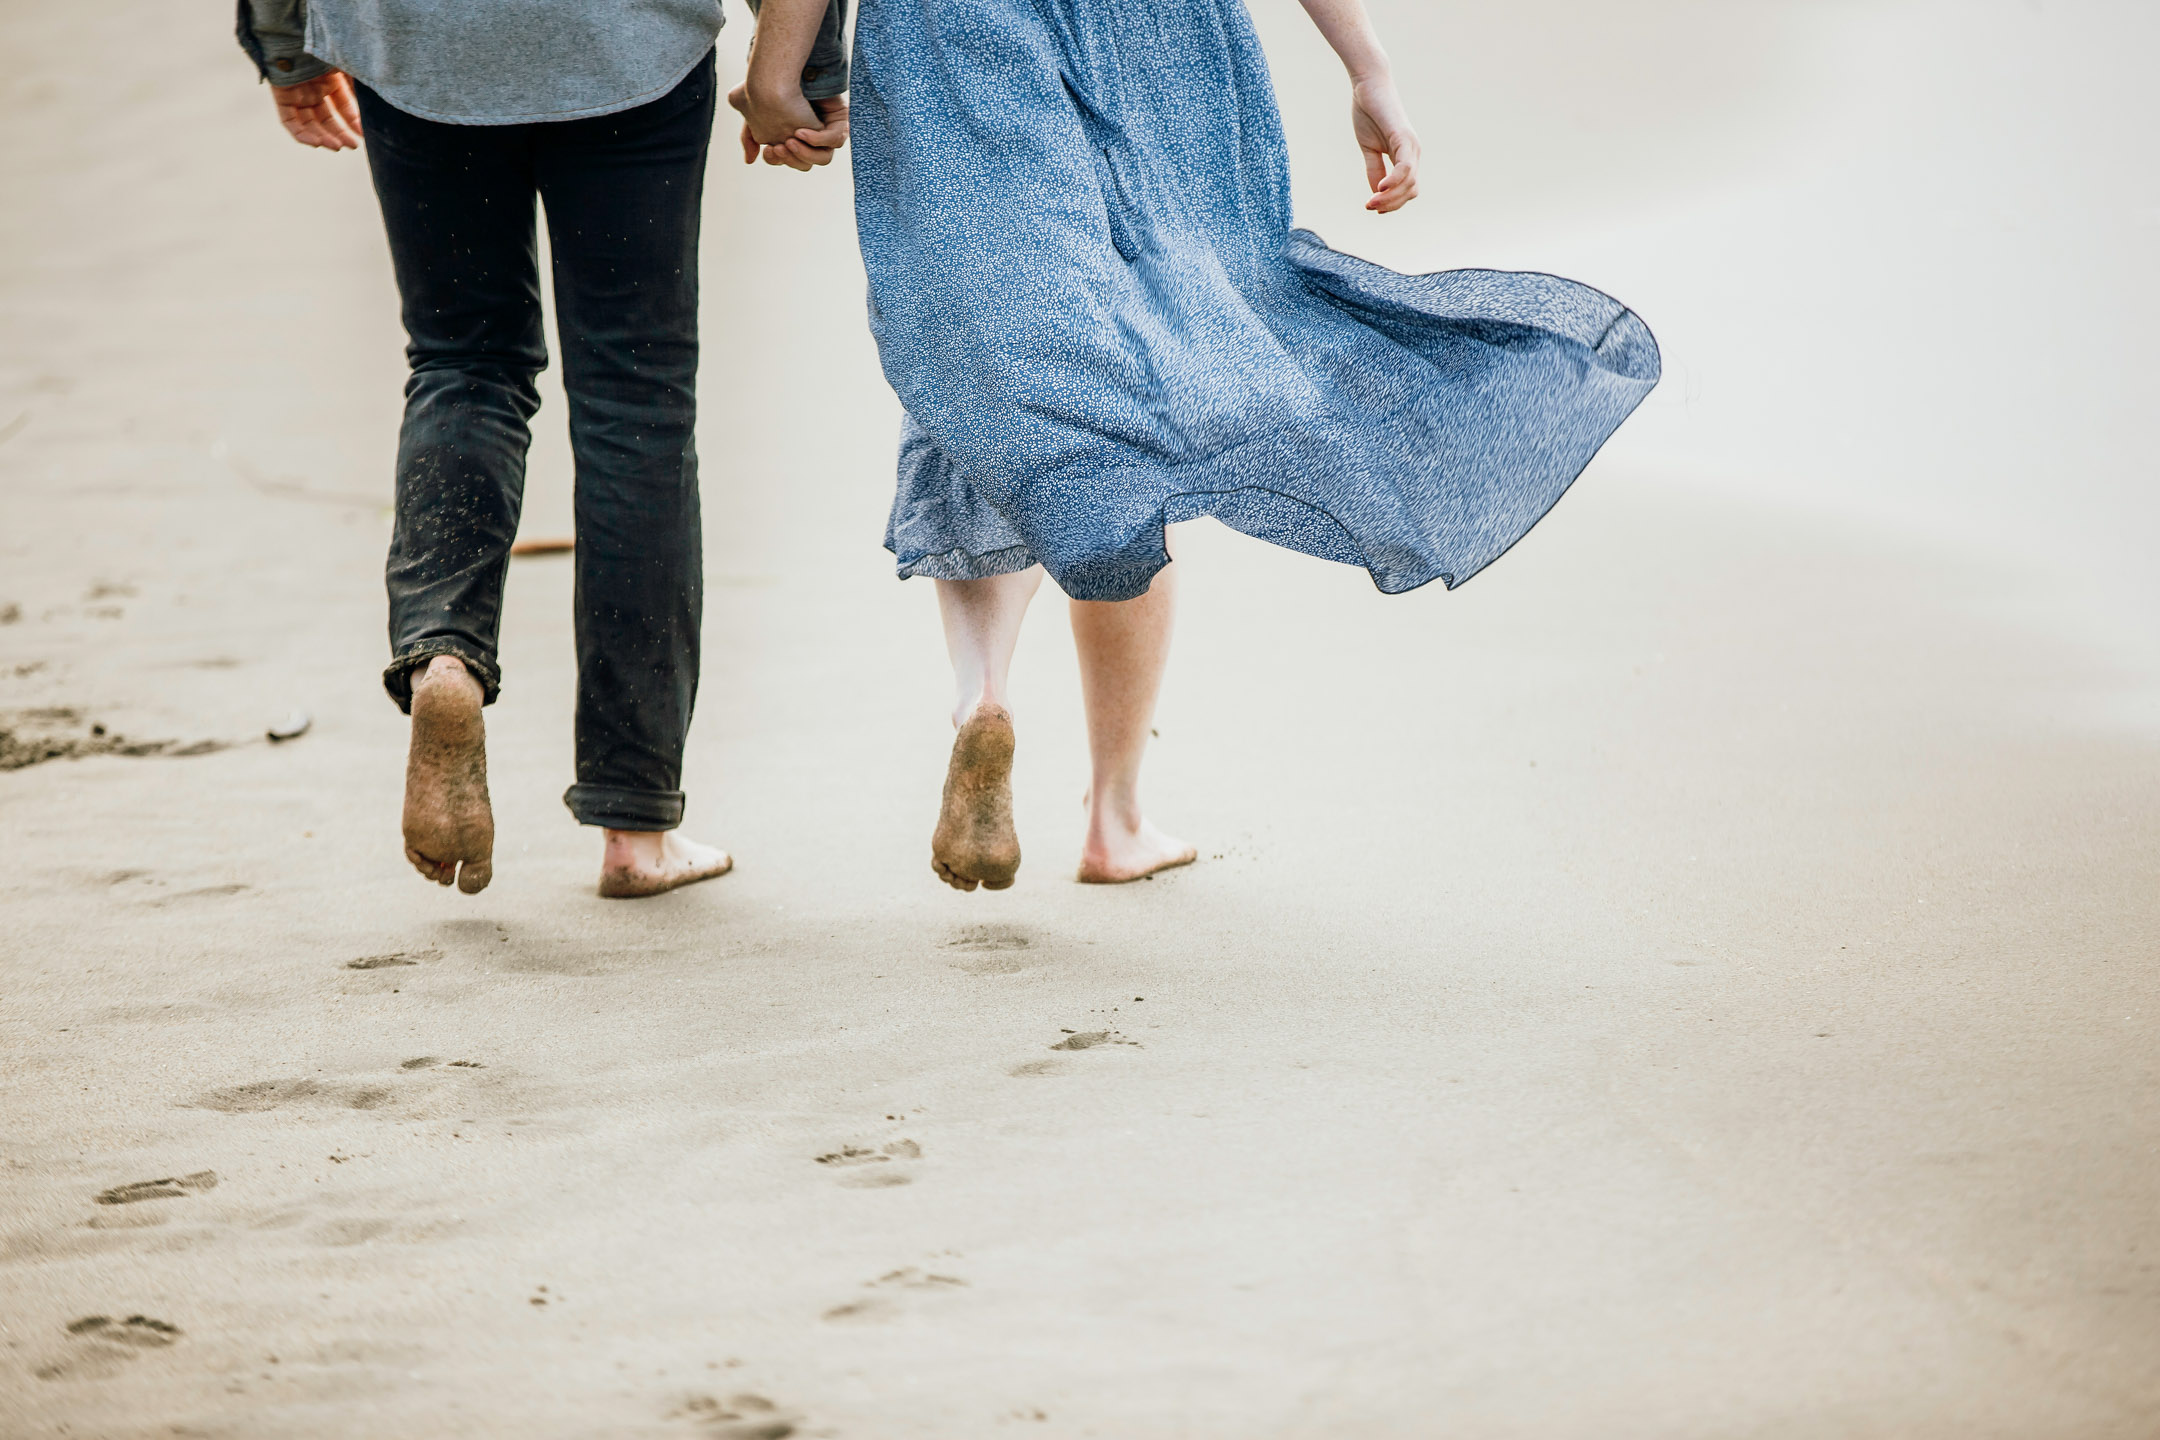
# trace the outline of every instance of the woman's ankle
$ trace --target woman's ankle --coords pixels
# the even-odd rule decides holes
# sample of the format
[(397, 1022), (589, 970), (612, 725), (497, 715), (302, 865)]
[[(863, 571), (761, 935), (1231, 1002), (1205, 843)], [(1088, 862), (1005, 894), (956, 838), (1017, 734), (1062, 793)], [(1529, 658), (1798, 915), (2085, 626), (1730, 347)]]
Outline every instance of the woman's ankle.
[(1092, 787), (1088, 797), (1088, 832), (1090, 836), (1127, 837), (1137, 835), (1145, 821), (1136, 786)]
[(953, 715), (953, 722), (956, 729), (986, 710), (1010, 719), (1010, 712), (1002, 697), (986, 689), (971, 696), (964, 696), (956, 706)]

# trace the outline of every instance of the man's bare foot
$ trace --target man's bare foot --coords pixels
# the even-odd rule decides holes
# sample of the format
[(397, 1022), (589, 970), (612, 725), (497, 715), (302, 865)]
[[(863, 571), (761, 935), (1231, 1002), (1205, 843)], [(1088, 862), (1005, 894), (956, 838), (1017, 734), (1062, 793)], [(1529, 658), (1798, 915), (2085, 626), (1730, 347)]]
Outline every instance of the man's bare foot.
[(1135, 812), (1124, 818), (1097, 812), (1090, 806), (1090, 820), (1077, 879), (1086, 884), (1116, 884), (1138, 880), (1158, 872), (1195, 862), (1197, 849), (1167, 835)]
[(732, 857), (722, 850), (687, 839), (675, 831), (634, 831), (607, 829), (599, 894), (607, 898), (635, 898), (655, 895), (699, 881), (724, 875), (732, 869)]
[(487, 784), (482, 685), (456, 657), (438, 656), (412, 676), (411, 735), (402, 823), (406, 857), (424, 877), (474, 895), (490, 882), (494, 829)]
[(1016, 740), (1011, 717), (1002, 707), (984, 703), (959, 728), (950, 758), (939, 819), (933, 835), (933, 870), (947, 883), (965, 892), (981, 887), (999, 891), (1012, 885), (1022, 857), (1013, 821), (1010, 775)]

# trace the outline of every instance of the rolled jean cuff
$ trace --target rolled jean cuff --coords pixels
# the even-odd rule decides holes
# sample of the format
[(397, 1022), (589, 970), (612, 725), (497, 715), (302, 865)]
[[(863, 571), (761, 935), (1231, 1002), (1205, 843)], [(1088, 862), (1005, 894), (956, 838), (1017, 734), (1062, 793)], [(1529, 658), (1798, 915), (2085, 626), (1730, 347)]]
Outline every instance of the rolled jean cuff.
[(680, 825), (685, 805), (685, 792), (643, 790), (579, 783), (570, 787), (564, 794), (564, 802), (581, 824), (624, 830), (643, 831), (671, 830)]
[(411, 714), (411, 674), (438, 656), (448, 655), (459, 659), (483, 686), (483, 705), (493, 704), (500, 692), (500, 670), (496, 663), (453, 641), (425, 641), (396, 657), (383, 673), (385, 690), (404, 713)]

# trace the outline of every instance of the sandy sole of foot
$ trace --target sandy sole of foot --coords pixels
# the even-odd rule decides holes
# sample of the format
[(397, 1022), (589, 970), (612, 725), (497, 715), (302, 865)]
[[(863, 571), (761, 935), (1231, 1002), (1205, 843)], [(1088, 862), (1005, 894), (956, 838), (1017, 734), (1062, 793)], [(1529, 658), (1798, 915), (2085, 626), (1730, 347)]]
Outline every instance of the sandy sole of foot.
[(422, 674), (414, 684), (403, 822), (406, 856), (423, 876), (446, 886), (454, 882), (463, 893), (475, 894), (486, 888), (492, 877), (494, 823), (488, 788), (484, 723), (478, 685), (468, 678)]
[(1011, 775), (1016, 739), (1010, 714), (1000, 707), (984, 706), (963, 724), (955, 737), (942, 796), (940, 816), (933, 835), (933, 869), (945, 882), (962, 891), (1006, 889), (1014, 883), (1022, 857), (1013, 819)]

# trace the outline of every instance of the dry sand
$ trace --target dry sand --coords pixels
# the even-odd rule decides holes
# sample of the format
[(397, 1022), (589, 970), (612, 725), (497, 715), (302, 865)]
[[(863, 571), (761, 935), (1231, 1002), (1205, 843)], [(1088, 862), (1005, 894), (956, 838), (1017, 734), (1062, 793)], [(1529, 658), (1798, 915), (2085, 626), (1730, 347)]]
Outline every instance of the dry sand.
[[(1746, 317), (1711, 313), (1745, 253), (1684, 254), (1701, 215), (1777, 212), (1751, 154), (1793, 153), (1810, 102), (1793, 35), (1858, 7), (1641, 5), (1637, 27), (1588, 25), (1649, 117), (1566, 105), (1454, 171), (1482, 233), (1435, 183), (1425, 231), (1383, 232), (1356, 219), (1334, 80), (1269, 0), (1306, 216), (1337, 242), (1403, 263), (1551, 263), (1676, 317), (1668, 386), (1531, 541), (1463, 592), (1382, 599), (1361, 576), (1200, 527), (1186, 535), (1185, 615), (1150, 778), (1158, 818), (1203, 846), (1199, 866), (1122, 889), (1073, 885), (1085, 764), (1063, 617), (1039, 603), (1016, 675), (1025, 871), (1011, 892), (956, 895), (928, 872), (949, 705), (931, 592), (894, 583), (878, 546), (896, 417), (866, 340), (843, 181), (715, 167), (707, 215), (707, 677), (689, 762), (690, 831), (736, 852), (734, 876), (645, 903), (596, 899), (597, 837), (569, 821), (569, 568), (559, 556), (516, 563), (490, 747), (500, 830), (494, 886), (473, 899), (416, 880), (396, 840), (404, 723), (381, 694), (380, 566), (401, 369), (391, 288), (361, 160), (293, 150), (207, 8), (0, 9), (0, 722), (20, 732), (144, 747), (0, 772), (0, 1436), (681, 1437), (2147, 1437), (2160, 1432), (2159, 740), (2153, 653), (2096, 621), (2061, 573), (1923, 541), (1884, 516), (1777, 498), (1809, 462), (1849, 489), (1807, 394), (1781, 429), (1718, 397), (1747, 389)], [(1400, 43), (1437, 153), (1476, 118), (1429, 49)], [(550, 403), (526, 533), (564, 527), (568, 467)], [(1622, 157), (1699, 140), (1666, 188), (1612, 180), (1569, 128)], [(1404, 3), (1381, 13), (1431, 45), (1471, 10)], [(2129, 408), (2091, 448), (2135, 468)], [(297, 706), (314, 728), (277, 747), (255, 737)], [(1477, 106), (1501, 91), (1491, 66), (1462, 79)]]

